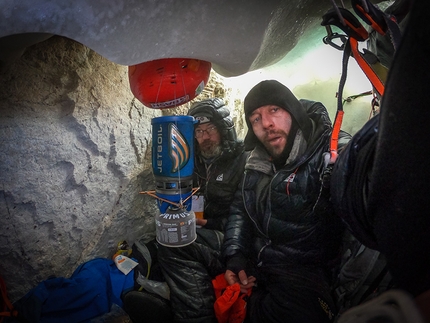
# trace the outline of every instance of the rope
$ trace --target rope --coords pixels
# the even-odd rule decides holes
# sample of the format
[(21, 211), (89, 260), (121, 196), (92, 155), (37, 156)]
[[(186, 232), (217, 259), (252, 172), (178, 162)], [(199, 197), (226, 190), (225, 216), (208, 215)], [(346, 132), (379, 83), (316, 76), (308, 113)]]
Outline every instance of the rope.
[(179, 208), (182, 208), (184, 204), (185, 203), (194, 195), (195, 195), (200, 188), (201, 187), (196, 187), (198, 188), (192, 188), (192, 192), (191, 195), (186, 198), (187, 199), (182, 200), (178, 203), (168, 200), (158, 196), (155, 194), (156, 192), (155, 190), (149, 191), (142, 191), (138, 193), (141, 194), (145, 194), (164, 202), (171, 204)]

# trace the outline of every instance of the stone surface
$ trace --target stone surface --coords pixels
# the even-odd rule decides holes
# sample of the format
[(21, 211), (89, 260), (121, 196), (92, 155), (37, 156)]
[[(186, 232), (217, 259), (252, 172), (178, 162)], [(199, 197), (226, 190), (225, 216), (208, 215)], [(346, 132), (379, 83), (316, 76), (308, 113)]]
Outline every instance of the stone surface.
[[(0, 273), (6, 281), (10, 298), (16, 300), (41, 281), (51, 276), (67, 277), (83, 262), (96, 257), (112, 257), (119, 241), (126, 240), (131, 243), (141, 236), (155, 237), (154, 215), (159, 212), (155, 199), (139, 192), (154, 190), (151, 154), (152, 137), (151, 119), (162, 115), (185, 114), (191, 102), (175, 109), (157, 110), (147, 108), (134, 98), (129, 86), (127, 67), (113, 63), (83, 45), (69, 39), (56, 36), (30, 47), (22, 57), (0, 73)], [(212, 71), (209, 84), (196, 100), (213, 96), (224, 97), (230, 92), (223, 88), (222, 78)]]
[[(153, 217), (158, 211), (155, 199), (139, 192), (154, 189), (151, 155), (151, 119), (162, 115), (162, 111), (147, 108), (134, 98), (129, 88), (127, 68), (109, 61), (81, 44), (63, 37), (54, 37), (33, 46), (18, 60), (9, 66), (0, 76), (0, 272), (7, 283), (11, 299), (18, 299), (39, 282), (52, 275), (68, 277), (80, 263), (95, 257), (112, 257), (119, 240), (125, 240), (132, 242), (142, 235), (154, 235)], [(211, 81), (213, 89), (220, 88), (219, 81)], [(211, 95), (209, 86), (204, 95)], [(186, 106), (174, 112), (186, 111)]]

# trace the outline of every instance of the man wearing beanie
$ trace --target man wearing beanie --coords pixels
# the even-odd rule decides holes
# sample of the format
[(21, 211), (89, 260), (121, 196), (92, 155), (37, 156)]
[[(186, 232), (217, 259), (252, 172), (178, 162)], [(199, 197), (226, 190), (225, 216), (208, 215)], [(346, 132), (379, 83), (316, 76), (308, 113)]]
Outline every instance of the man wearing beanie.
[(229, 213), (229, 209), (243, 172), (248, 153), (244, 151), (244, 142), (237, 139), (235, 128), (228, 108), (220, 98), (213, 98), (194, 103), (188, 113), (198, 121), (195, 126), (195, 138), (196, 142), (194, 178), (194, 187), (199, 187), (197, 194), (203, 217), (196, 219), (197, 229), (197, 236), (196, 241), (189, 245), (177, 248), (159, 246), (158, 258), (163, 274), (170, 289), (170, 300), (175, 322), (204, 322), (217, 323), (214, 308), (215, 296), (212, 284), (212, 279), (225, 271), (220, 254), (224, 228)]
[[(247, 320), (253, 322), (325, 323), (333, 321), (336, 309), (329, 288), (332, 266), (340, 250), (343, 226), (339, 218), (335, 215), (329, 199), (329, 189), (324, 186), (322, 180), (325, 156), (328, 151), (332, 127), (327, 110), (321, 103), (307, 100), (298, 100), (286, 86), (274, 80), (267, 80), (258, 84), (250, 90), (244, 101), (244, 109), (248, 130), (245, 140), (246, 149), (253, 149), (245, 167), (245, 173), (230, 210), (230, 215), (226, 227), (222, 252), (227, 265), (225, 277), (229, 284), (240, 282), (242, 292), (253, 287), (248, 305)], [(339, 143), (339, 148), (343, 147), (351, 136), (341, 131)]]

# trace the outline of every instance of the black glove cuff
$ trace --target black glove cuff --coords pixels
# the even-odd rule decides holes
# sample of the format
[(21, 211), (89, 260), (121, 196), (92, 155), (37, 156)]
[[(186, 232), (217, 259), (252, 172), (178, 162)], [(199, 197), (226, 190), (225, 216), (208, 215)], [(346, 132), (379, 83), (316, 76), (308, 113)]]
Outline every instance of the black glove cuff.
[(246, 270), (247, 260), (242, 254), (235, 254), (237, 255), (233, 256), (227, 260), (227, 269), (232, 271), (236, 274), (237, 274), (242, 270)]

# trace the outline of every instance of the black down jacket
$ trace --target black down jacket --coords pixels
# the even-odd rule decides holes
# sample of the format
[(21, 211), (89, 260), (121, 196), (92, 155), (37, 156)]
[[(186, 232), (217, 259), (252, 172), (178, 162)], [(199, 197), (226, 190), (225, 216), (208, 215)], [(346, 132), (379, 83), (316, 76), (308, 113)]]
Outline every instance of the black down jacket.
[[(279, 170), (275, 170), (266, 151), (259, 145), (252, 151), (245, 168), (245, 174), (232, 204), (229, 221), (226, 227), (223, 249), (223, 254), (227, 261), (236, 257), (252, 259), (260, 266), (283, 265), (283, 267), (314, 266), (323, 267), (338, 254), (343, 226), (340, 219), (336, 217), (329, 199), (329, 189), (323, 187), (321, 177), (325, 168), (324, 155), (328, 151), (332, 125), (327, 111), (321, 103), (304, 100), (300, 100), (312, 122), (311, 134), (306, 141), (300, 129), (297, 133), (292, 151), (296, 152), (292, 160)], [(339, 147), (345, 146), (350, 137), (346, 132), (340, 132)]]
[(229, 109), (225, 104), (223, 100), (219, 98), (206, 99), (206, 100), (194, 103), (187, 115), (195, 116), (204, 116), (210, 118), (211, 122), (216, 126), (221, 136), (221, 141), (222, 151), (220, 155), (209, 162), (205, 162), (199, 152), (199, 148), (196, 140), (196, 144), (195, 164), (193, 182), (193, 187), (201, 187), (197, 194), (204, 196), (205, 203), (204, 210), (204, 218), (208, 220), (204, 228), (217, 230), (223, 232), (229, 213), (229, 208), (243, 173), (246, 160), (248, 153), (244, 151), (244, 145), (243, 141), (237, 139), (235, 127), (231, 117)]
[(229, 213), (229, 209), (241, 178), (248, 153), (244, 151), (244, 147), (243, 142), (237, 141), (228, 148), (208, 166), (200, 157), (196, 156), (194, 174), (194, 187), (200, 187), (198, 194), (203, 195), (205, 200), (204, 217), (208, 221), (204, 228), (218, 230), (224, 233), (224, 226), (227, 221)]

